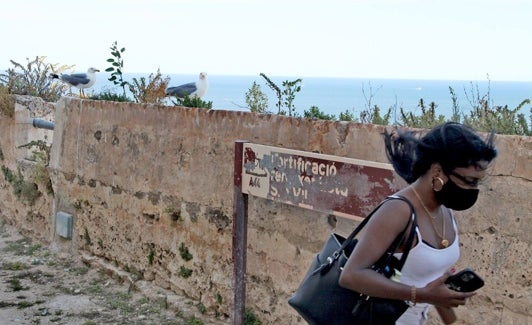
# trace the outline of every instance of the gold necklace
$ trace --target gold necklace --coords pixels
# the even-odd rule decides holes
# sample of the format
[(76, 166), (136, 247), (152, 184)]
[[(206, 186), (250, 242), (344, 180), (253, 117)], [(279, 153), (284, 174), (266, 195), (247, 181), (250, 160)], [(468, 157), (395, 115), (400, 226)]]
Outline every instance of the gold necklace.
[(449, 244), (448, 240), (445, 237), (445, 220), (442, 214), (442, 232), (441, 236), (434, 222), (436, 218), (432, 216), (428, 209), (425, 205), (421, 198), (413, 186), (409, 187), (411, 188), (413, 192), (416, 196), (425, 211), (429, 216), (431, 221), (432, 226), (437, 235), (441, 238), (441, 245), (445, 248), (447, 248)]

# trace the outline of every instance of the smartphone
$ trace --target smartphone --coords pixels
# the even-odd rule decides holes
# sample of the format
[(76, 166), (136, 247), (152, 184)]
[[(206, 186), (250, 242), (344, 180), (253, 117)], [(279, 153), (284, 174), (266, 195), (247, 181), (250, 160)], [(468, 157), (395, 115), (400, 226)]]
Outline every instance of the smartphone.
[(461, 292), (471, 292), (479, 289), (484, 286), (484, 282), (482, 278), (475, 273), (472, 269), (467, 268), (455, 274), (450, 276), (445, 282), (445, 283), (450, 289)]

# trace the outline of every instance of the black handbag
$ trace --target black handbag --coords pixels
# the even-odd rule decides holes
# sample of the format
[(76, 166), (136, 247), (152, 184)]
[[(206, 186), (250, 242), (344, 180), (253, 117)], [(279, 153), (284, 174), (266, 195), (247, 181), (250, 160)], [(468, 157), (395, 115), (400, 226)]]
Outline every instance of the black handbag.
[[(394, 269), (401, 270), (405, 262), (412, 244), (417, 224), (414, 210), (412, 205), (405, 197), (393, 195), (386, 198), (359, 224), (347, 238), (335, 233), (331, 234), (322, 249), (317, 255), (297, 290), (288, 302), (310, 325), (356, 325), (375, 324), (382, 325), (393, 324), (408, 309), (406, 301), (372, 297), (341, 287), (338, 282), (342, 270), (357, 242), (356, 236), (367, 223), (372, 215), (381, 207), (383, 203), (393, 199), (398, 199), (404, 201), (409, 205), (411, 212), (411, 218), (403, 230), (392, 243), (383, 255), (372, 268), (388, 278), (394, 274)], [(405, 249), (400, 260), (392, 255), (406, 238)], [(406, 233), (409, 225), (413, 225), (408, 235)]]

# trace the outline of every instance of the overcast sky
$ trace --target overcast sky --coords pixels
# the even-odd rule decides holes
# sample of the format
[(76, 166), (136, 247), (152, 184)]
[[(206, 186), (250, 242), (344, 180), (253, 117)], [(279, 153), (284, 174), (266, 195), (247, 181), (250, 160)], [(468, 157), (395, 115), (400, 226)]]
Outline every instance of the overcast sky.
[(509, 80), (532, 81), (532, 0), (516, 0), (337, 0), (107, 0), (73, 1), (13, 0), (3, 3), (0, 18), (0, 69), (12, 67), (9, 59), (22, 63), (37, 56), (47, 56), (47, 62), (74, 65), (76, 71), (85, 71), (90, 65), (103, 70), (109, 66), (110, 47), (114, 41), (126, 48), (124, 72), (151, 73), (160, 68), (163, 74), (195, 74), (204, 71), (211, 75), (257, 75), (305, 77), (316, 76), (378, 78), (481, 80)]

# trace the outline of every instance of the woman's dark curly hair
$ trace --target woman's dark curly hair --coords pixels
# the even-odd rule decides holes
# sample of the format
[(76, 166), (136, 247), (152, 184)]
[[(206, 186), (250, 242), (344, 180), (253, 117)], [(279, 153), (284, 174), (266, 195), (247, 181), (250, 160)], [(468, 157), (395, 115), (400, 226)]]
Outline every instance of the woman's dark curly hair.
[(498, 155), (494, 145), (494, 132), (489, 133), (485, 141), (471, 128), (462, 124), (454, 122), (448, 122), (432, 129), (421, 138), (417, 137), (415, 132), (409, 131), (384, 132), (385, 147), (387, 156), (397, 173), (410, 184), (428, 171), (433, 163), (438, 162), (442, 167), (444, 173), (448, 175), (452, 170), (458, 167), (466, 167), (474, 165), (480, 161), (486, 161), (490, 162)]

